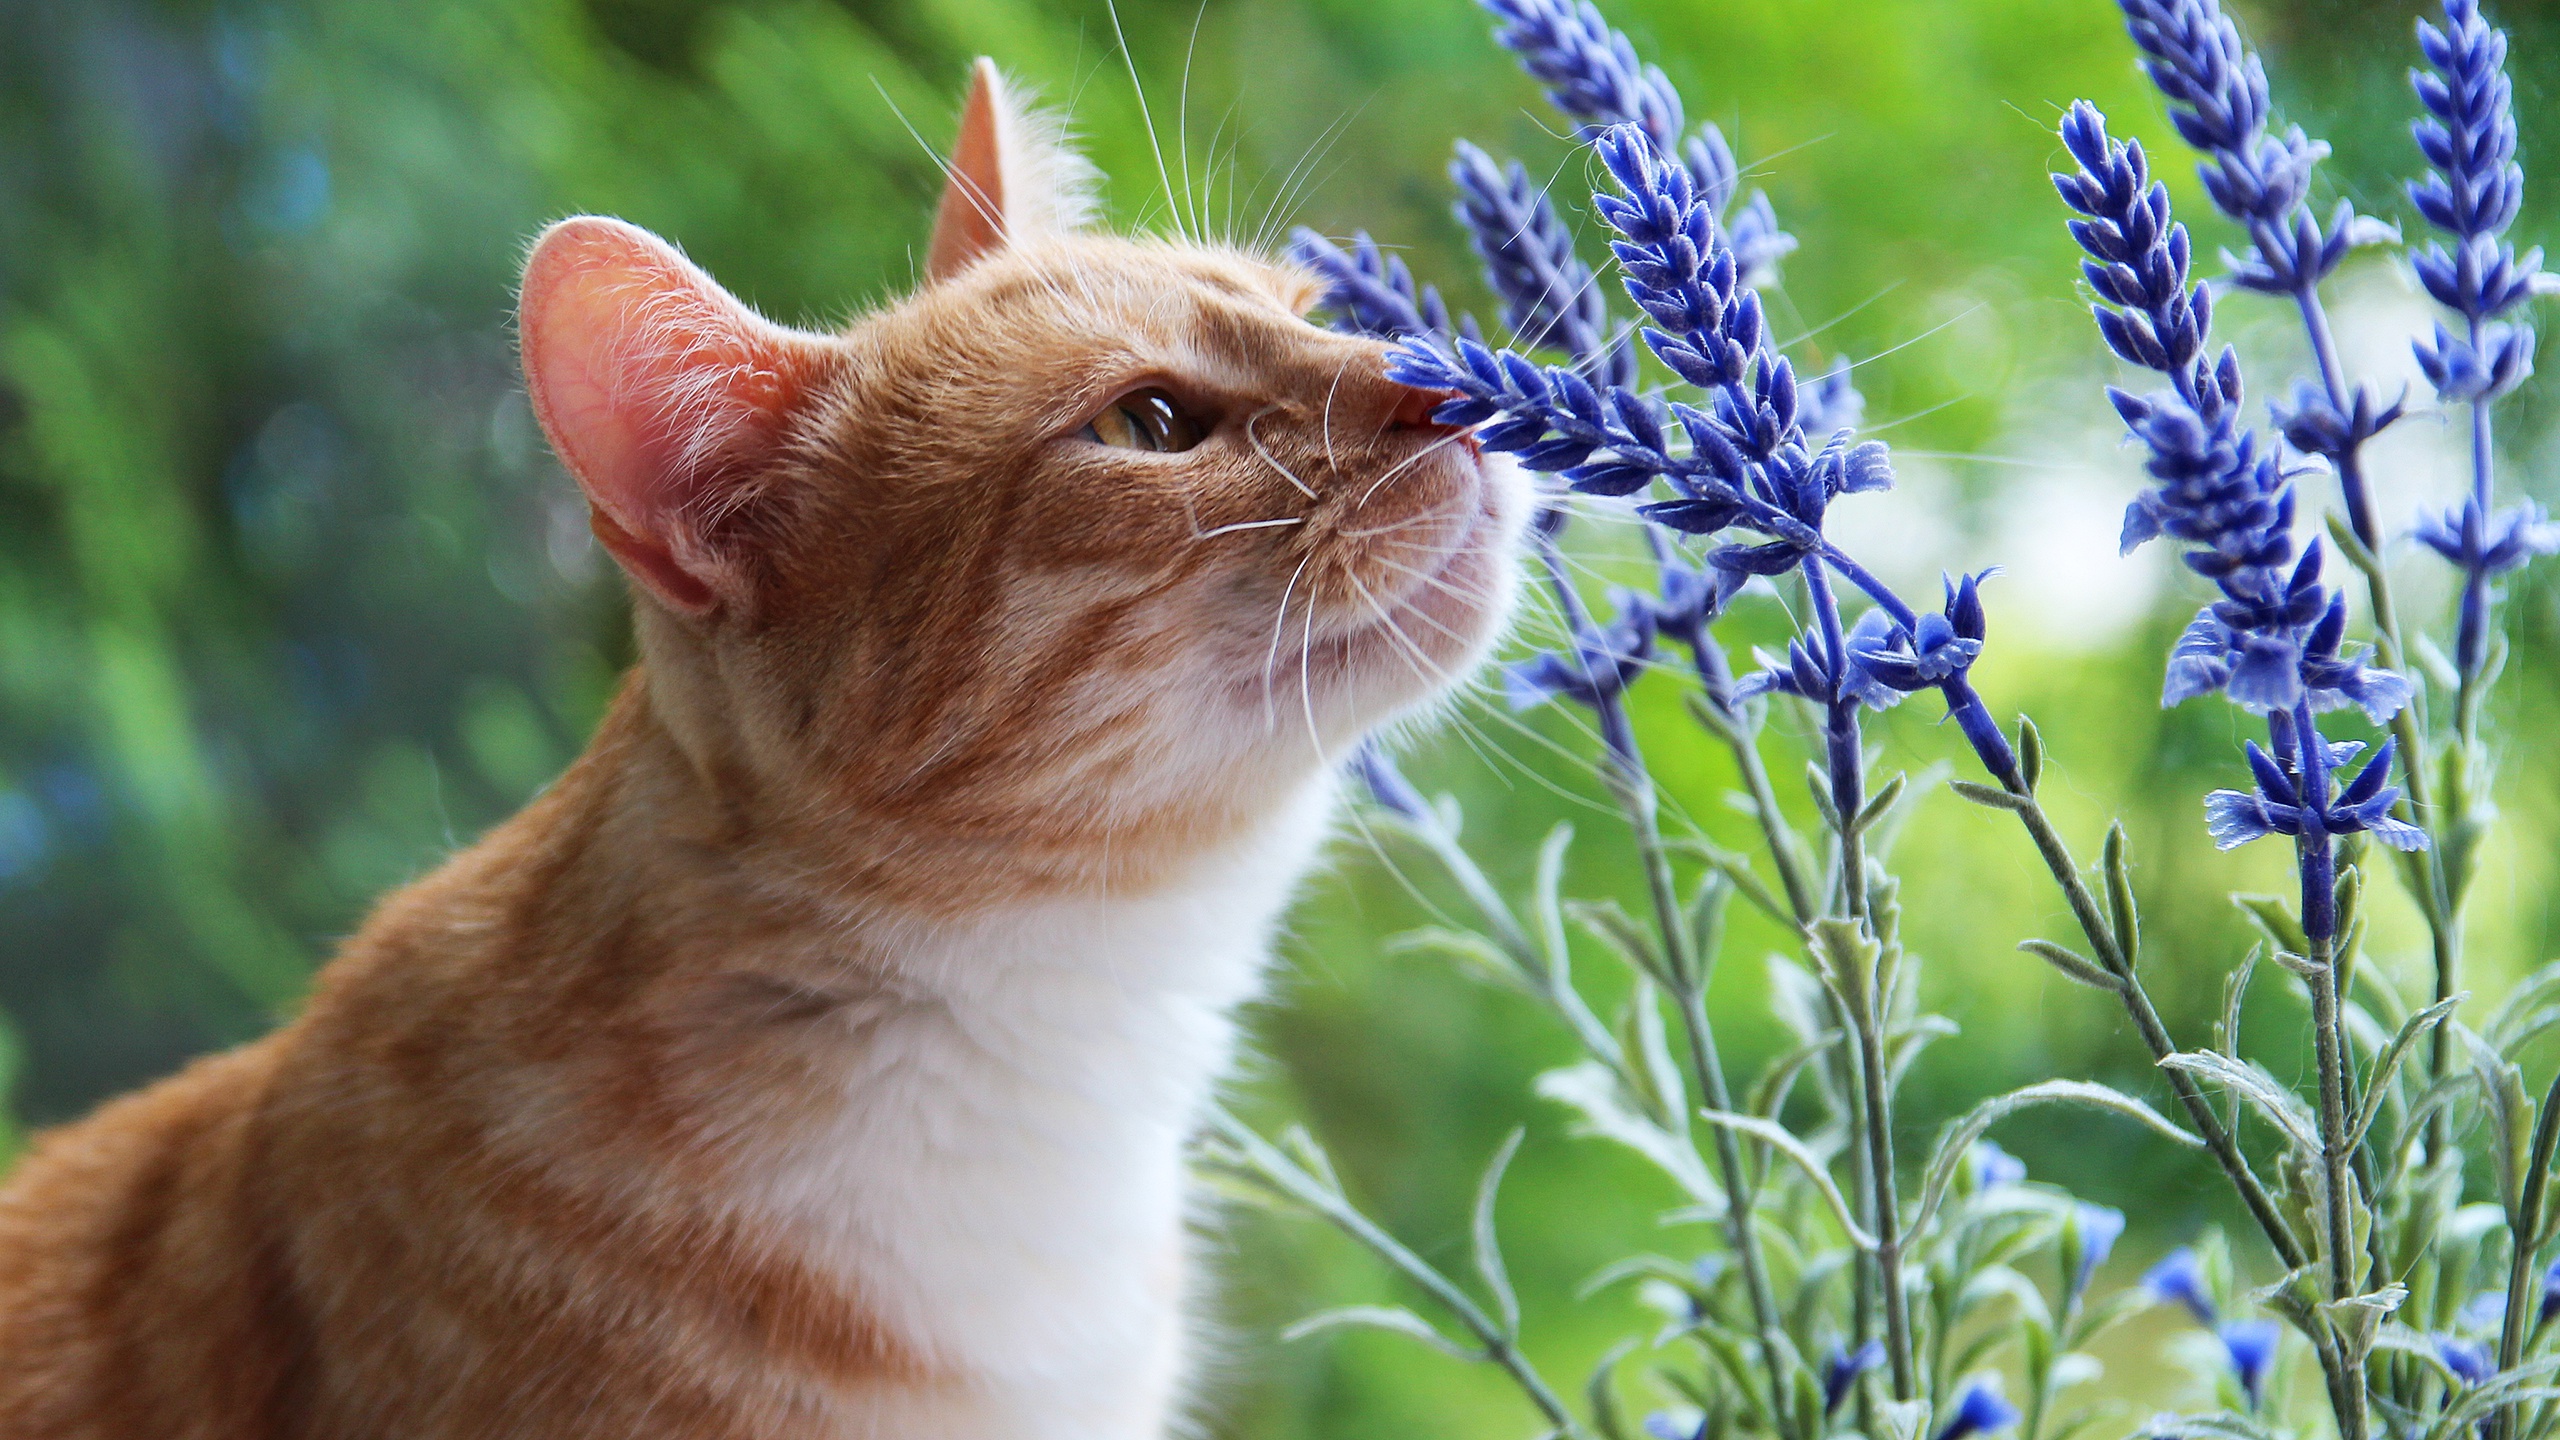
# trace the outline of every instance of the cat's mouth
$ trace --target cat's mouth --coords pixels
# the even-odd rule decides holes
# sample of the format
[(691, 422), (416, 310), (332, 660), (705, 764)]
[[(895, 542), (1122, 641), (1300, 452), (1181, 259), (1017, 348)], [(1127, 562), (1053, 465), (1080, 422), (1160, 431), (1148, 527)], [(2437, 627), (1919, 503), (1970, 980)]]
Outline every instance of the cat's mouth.
[(1362, 622), (1340, 637), (1341, 664), (1356, 669), (1382, 665), (1435, 690), (1456, 684), (1493, 639), (1510, 607), (1517, 520), (1525, 508), (1525, 481), (1506, 459), (1486, 456), (1470, 432), (1433, 442), (1439, 453), (1430, 463), (1444, 468), (1458, 493), (1446, 502), (1430, 543), (1378, 538), (1380, 549), (1363, 558), (1375, 573), (1390, 582), (1379, 586)]

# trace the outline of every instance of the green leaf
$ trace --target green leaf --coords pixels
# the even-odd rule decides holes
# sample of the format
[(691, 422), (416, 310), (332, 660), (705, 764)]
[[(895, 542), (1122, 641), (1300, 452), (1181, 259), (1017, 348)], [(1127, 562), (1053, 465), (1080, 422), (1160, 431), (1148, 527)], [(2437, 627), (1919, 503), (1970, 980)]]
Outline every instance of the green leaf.
[(1522, 957), (1515, 956), (1488, 937), (1476, 933), (1440, 927), (1424, 927), (1389, 938), (1386, 947), (1390, 953), (1436, 952), (1461, 963), (1460, 968), (1475, 974), (1480, 979), (1533, 995), (1543, 995), (1543, 978), (1522, 971)]
[(2158, 1114), (2142, 1101), (2104, 1085), (2070, 1080), (2048, 1080), (2016, 1089), (1984, 1101), (1942, 1129), (1925, 1169), (1921, 1195), (1909, 1227), (1914, 1234), (1922, 1230), (1939, 1206), (1972, 1144), (2000, 1121), (2028, 1107), (2045, 1104), (2075, 1104), (2104, 1109), (2135, 1120), (2183, 1146), (2200, 1147), (2204, 1141)]
[(1564, 909), (1584, 930), (1602, 941), (1633, 969), (1668, 985), (1667, 972), (1655, 943), (1614, 899), (1593, 900), (1567, 900)]
[(2138, 910), (2130, 876), (2129, 843), (2122, 821), (2110, 825), (2102, 851), (2102, 872), (2105, 877), (2109, 906), (2110, 925), (2118, 948), (2128, 969), (2135, 965), (2139, 956), (2140, 942)]
[(2481, 1028), (2483, 1036), (2502, 1054), (2513, 1056), (2519, 1043), (2519, 1028), (2530, 1025), (2538, 1029), (2549, 1026), (2553, 1002), (2560, 999), (2560, 961), (2543, 966), (2518, 981), (2499, 1001)]
[(2177, 1052), (2156, 1062), (2162, 1068), (2181, 1071), (2219, 1084), (2250, 1103), (2291, 1142), (2316, 1163), (2321, 1154), (2315, 1121), (2304, 1102), (2256, 1065), (2244, 1063), (2215, 1051)]
[(1849, 1204), (1832, 1179), (1823, 1161), (1792, 1133), (1775, 1124), (1754, 1116), (1704, 1109), (1698, 1113), (1702, 1120), (1761, 1142), (1796, 1165), (1803, 1172), (1833, 1212), (1835, 1218), (1850, 1243), (1863, 1250), (1873, 1251), (1876, 1243), (1874, 1237), (1859, 1225)]
[(2019, 720), (2018, 753), (2021, 775), (2026, 790), (2031, 795), (2039, 788), (2047, 754), (2039, 730), (2030, 717), (2021, 715)]
[(2373, 1347), (2384, 1321), (2406, 1301), (2410, 1292), (2405, 1285), (2394, 1283), (2376, 1291), (2321, 1304), (2317, 1310), (2329, 1323), (2344, 1345), (2348, 1364), (2360, 1366)]
[(1602, 1356), (1587, 1383), (1585, 1393), (1594, 1428), (1602, 1440), (1634, 1440), (1634, 1436), (1626, 1427), (1615, 1395), (1614, 1376), (1617, 1366), (1640, 1342), (1631, 1338), (1619, 1342)]
[(2018, 943), (2018, 949), (2044, 959), (2067, 977), (2084, 985), (2112, 993), (2122, 993), (2123, 986), (2115, 977), (2096, 962), (2080, 955), (2059, 944), (2039, 939), (2029, 939)]
[(1842, 1041), (1843, 1032), (1833, 1028), (1813, 1040), (1796, 1046), (1771, 1060), (1752, 1085), (1746, 1100), (1746, 1110), (1775, 1121), (1797, 1077), (1807, 1065), (1823, 1057)]
[(2409, 1017), (2381, 1052), (2370, 1068), (2350, 1132), (2349, 1146), (2360, 1146), (2382, 1108), (2397, 1071), (2416, 1042), (2451, 1014), (2469, 997), (2466, 991), (2428, 1006)]
[(1948, 783), (1952, 791), (1964, 799), (1983, 806), (2022, 814), (2031, 807), (2032, 801), (2023, 797), (2015, 796), (2000, 788), (1969, 781), (1953, 780)]
[(1483, 1355), (1448, 1338), (1412, 1310), (1390, 1305), (1352, 1305), (1325, 1310), (1304, 1318), (1281, 1331), (1283, 1341), (1294, 1341), (1332, 1329), (1361, 1328), (1383, 1330), (1419, 1340), (1459, 1360), (1475, 1363), (1485, 1360)]
[(1551, 977), (1560, 977), (1569, 971), (1569, 949), (1560, 894), (1563, 871), (1574, 833), (1570, 823), (1560, 822), (1549, 830), (1539, 846), (1532, 888), (1532, 911), (1537, 924), (1538, 941)]
[(2236, 893), (2230, 896), (2234, 904), (2241, 908), (2278, 949), (2304, 956), (2311, 954), (2311, 946), (2300, 924), (2278, 897)]
[(1588, 1061), (1541, 1074), (1534, 1085), (1539, 1096), (1573, 1108), (1589, 1133), (1617, 1142), (1653, 1163), (1704, 1209), (1721, 1216), (1727, 1203), (1722, 1188), (1710, 1179), (1696, 1151), (1684, 1137), (1675, 1136), (1625, 1104), (1622, 1087), (1613, 1073), (1600, 1063)]
[(2225, 979), (2221, 1017), (2214, 1035), (2215, 1048), (2226, 1053), (2236, 1053), (2239, 1043), (2241, 1015), (2248, 986), (2257, 965), (2266, 952), (2264, 942), (2252, 946), (2238, 965)]
[(2452, 1021), (2470, 1056), (2472, 1070), (2484, 1098), (2484, 1109), (2491, 1124), (2494, 1147), (2492, 1154), (2503, 1208), (2512, 1216), (2520, 1209), (2525, 1153), (2534, 1108), (2522, 1083), (2520, 1068), (2496, 1054), (2477, 1033)]
[(1932, 1417), (1932, 1407), (1926, 1399), (1914, 1399), (1907, 1401), (1887, 1401), (1877, 1406), (1879, 1440), (1915, 1440), (1927, 1433)]
[(1698, 837), (1684, 837), (1665, 841), (1667, 849), (1692, 856), (1731, 883), (1736, 893), (1783, 926), (1793, 929), (1799, 922), (1786, 902), (1755, 875), (1748, 857)]
[(1495, 1208), (1501, 1180), (1525, 1138), (1525, 1128), (1515, 1128), (1490, 1162), (1480, 1181), (1473, 1210), (1471, 1232), (1473, 1264), (1495, 1301), (1505, 1334), (1516, 1341), (1519, 1333), (1520, 1307), (1500, 1251), (1495, 1222)]
[(1855, 821), (1856, 830), (1863, 834), (1883, 820), (1904, 794), (1908, 783), (1907, 773), (1897, 772), (1892, 778), (1883, 784), (1861, 809)]
[(1847, 1009), (1852, 1027), (1863, 1024), (1875, 1014), (1876, 965), (1882, 949), (1857, 921), (1838, 917), (1825, 917), (1806, 927), (1806, 936), (1816, 959), (1822, 963), (1822, 977)]
[(1808, 786), (1818, 813), (1828, 828), (1835, 833), (1845, 833), (1844, 817), (1840, 814), (1832, 796), (1829, 776), (1819, 763), (1807, 761), (1806, 772)]

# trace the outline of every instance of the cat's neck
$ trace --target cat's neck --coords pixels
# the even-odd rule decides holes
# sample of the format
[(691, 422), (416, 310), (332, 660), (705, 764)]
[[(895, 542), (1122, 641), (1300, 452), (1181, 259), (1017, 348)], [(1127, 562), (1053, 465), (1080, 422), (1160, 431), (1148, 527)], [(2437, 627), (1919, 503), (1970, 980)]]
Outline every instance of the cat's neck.
[(930, 1357), (981, 1373), (1016, 1369), (1025, 1383), (1150, 1369), (1178, 1343), (1184, 1184), (1179, 1150), (1235, 1048), (1234, 1009), (1259, 988), (1272, 927), (1324, 834), (1333, 788), (1318, 771), (1283, 805), (1151, 886), (983, 895), (968, 909), (905, 909), (875, 893), (825, 888), (837, 851), (799, 857), (762, 847), (750, 824), (708, 844), (704, 826), (740, 824), (705, 795), (703, 767), (649, 718), (636, 685), (597, 745), (616, 770), (612, 852), (648, 851), (660, 897), (707, 885), (742, 919), (765, 907), (736, 950), (704, 950), (687, 964), (765, 977), (778, 997), (798, 989), (836, 1007), (798, 1034), (773, 1038), (807, 1057), (791, 1118), (732, 1171), (739, 1206), (850, 1283)]

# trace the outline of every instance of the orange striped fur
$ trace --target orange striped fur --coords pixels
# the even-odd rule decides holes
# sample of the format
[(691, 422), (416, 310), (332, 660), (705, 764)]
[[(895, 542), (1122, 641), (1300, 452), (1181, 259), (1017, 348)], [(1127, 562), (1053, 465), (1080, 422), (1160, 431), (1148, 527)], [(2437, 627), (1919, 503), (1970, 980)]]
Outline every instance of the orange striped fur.
[[(0, 1435), (13, 1440), (586, 1437), (1144, 1437), (1177, 1420), (1186, 1350), (1183, 1141), (1231, 1051), (1231, 1009), (1255, 990), (1269, 928), (1323, 835), (1338, 757), (1372, 728), (1430, 703), (1479, 660), (1507, 613), (1523, 483), (1427, 417), (1431, 399), (1384, 379), (1381, 345), (1308, 325), (1305, 277), (1231, 249), (1083, 232), (1076, 165), (981, 62), (921, 291), (835, 334), (789, 331), (752, 315), (658, 239), (591, 217), (555, 225), (532, 251), (521, 303), (527, 379), (540, 417), (632, 581), (641, 658), (585, 755), (537, 802), (373, 913), (283, 1029), (41, 1137), (0, 1190)], [(1197, 449), (1157, 454), (1095, 444), (1083, 425), (1136, 386), (1169, 391), (1208, 428)]]

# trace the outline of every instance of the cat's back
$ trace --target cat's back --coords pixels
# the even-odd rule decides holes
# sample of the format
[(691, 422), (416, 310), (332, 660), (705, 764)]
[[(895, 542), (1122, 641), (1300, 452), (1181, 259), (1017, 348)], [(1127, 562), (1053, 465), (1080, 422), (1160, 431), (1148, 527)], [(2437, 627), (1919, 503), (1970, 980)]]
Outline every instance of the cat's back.
[(273, 1303), (281, 1286), (277, 1240), (253, 1193), (252, 1117), (277, 1068), (281, 1035), (204, 1060), (79, 1122), (39, 1136), (0, 1192), (0, 1408), (0, 1433), (21, 1440), (98, 1440), (291, 1432), (261, 1419), (280, 1416), (290, 1388), (289, 1357), (296, 1353), (285, 1308)]

